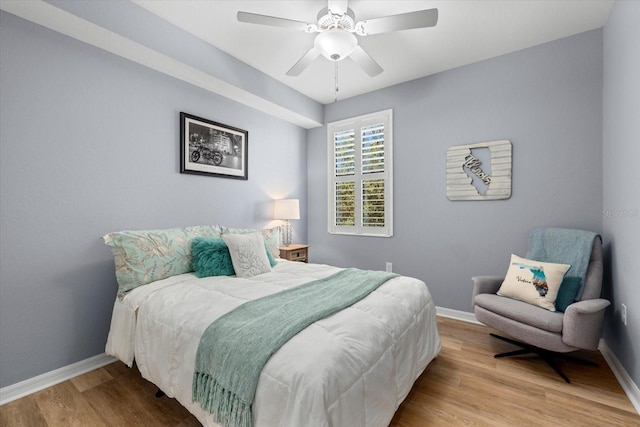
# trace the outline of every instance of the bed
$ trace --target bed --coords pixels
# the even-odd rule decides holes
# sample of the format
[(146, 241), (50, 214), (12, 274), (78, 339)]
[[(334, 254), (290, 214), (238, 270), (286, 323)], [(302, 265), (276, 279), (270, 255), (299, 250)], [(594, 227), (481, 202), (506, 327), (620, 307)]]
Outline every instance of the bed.
[[(424, 282), (413, 278), (398, 276), (385, 282), (360, 301), (305, 328), (274, 353), (261, 370), (253, 404), (253, 426), (386, 426), (418, 377), (441, 350), (434, 303)], [(224, 276), (199, 277), (193, 272), (176, 274), (170, 269), (163, 270), (164, 277), (121, 292), (115, 302), (106, 351), (130, 366), (135, 362), (143, 377), (153, 383), (168, 396), (176, 399), (204, 425), (217, 426), (212, 415), (192, 401), (192, 384), (197, 349), (203, 333), (212, 322), (246, 302), (333, 275), (342, 269), (333, 266), (293, 262), (279, 259), (268, 271), (248, 277)], [(157, 238), (144, 249), (164, 257), (171, 245), (158, 247)], [(177, 239), (179, 246), (190, 240), (188, 235), (183, 239)], [(116, 256), (116, 270), (125, 262)], [(113, 235), (109, 244), (115, 249)], [(192, 256), (182, 251), (181, 256)]]

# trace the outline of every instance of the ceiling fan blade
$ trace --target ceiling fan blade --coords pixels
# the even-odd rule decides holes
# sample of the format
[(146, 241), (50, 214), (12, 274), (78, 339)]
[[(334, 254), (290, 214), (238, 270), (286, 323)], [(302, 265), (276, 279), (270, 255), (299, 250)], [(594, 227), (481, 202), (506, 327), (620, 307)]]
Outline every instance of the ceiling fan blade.
[(305, 69), (320, 55), (320, 51), (314, 47), (313, 47), (302, 56), (286, 74), (286, 75), (291, 76), (298, 76)]
[(437, 24), (438, 16), (438, 8), (431, 9), (371, 19), (361, 21), (356, 24), (356, 32), (360, 35), (369, 35), (418, 28), (432, 27)]
[(346, 13), (347, 13), (348, 5), (348, 0), (328, 0), (328, 8), (333, 14), (342, 15)]
[(263, 25), (290, 29), (302, 31), (306, 31), (309, 29), (310, 25), (304, 22), (292, 20), (284, 18), (275, 17), (239, 11), (237, 14), (237, 21), (242, 22)]
[(350, 55), (350, 58), (360, 66), (370, 77), (374, 77), (382, 72), (383, 70), (380, 66), (362, 47), (358, 45)]

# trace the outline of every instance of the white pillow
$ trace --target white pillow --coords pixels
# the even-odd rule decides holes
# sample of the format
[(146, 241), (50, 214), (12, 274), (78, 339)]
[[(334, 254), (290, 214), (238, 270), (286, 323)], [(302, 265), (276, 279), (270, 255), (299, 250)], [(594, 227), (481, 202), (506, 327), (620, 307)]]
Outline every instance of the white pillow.
[(237, 277), (250, 277), (271, 271), (271, 267), (267, 256), (264, 239), (260, 233), (251, 233), (247, 234), (223, 234), (221, 237), (228, 247), (234, 269)]
[(508, 271), (502, 284), (497, 294), (502, 296), (506, 296), (539, 306), (551, 311), (556, 311), (554, 303), (559, 289), (565, 274), (571, 266), (567, 264), (559, 264), (549, 263), (526, 259), (512, 254)]

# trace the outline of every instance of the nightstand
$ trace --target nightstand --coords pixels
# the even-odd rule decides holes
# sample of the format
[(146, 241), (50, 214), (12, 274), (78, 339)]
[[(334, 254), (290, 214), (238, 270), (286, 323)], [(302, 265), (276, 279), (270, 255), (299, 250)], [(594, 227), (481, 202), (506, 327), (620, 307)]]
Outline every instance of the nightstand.
[(280, 253), (280, 257), (287, 260), (294, 261), (304, 262), (308, 262), (308, 245), (293, 244), (286, 246), (279, 246)]

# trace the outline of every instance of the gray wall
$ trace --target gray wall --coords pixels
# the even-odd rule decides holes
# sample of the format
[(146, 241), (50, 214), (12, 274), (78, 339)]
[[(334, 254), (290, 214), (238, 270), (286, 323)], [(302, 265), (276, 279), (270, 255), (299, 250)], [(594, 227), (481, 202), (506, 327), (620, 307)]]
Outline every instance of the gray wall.
[[(607, 277), (607, 295), (611, 300), (616, 310), (610, 310), (605, 335), (606, 340), (636, 384), (640, 384), (640, 283), (635, 269), (640, 259), (640, 191), (638, 185), (640, 181), (640, 128), (638, 122), (640, 115), (640, 58), (637, 51), (640, 40), (640, 2), (618, 1), (614, 5), (604, 29), (604, 68), (603, 91), (604, 110), (603, 131), (604, 208), (603, 215), (603, 229), (606, 253), (609, 259), (609, 273)], [(627, 327), (622, 324), (619, 311), (621, 303), (627, 306)]]
[[(281, 197), (300, 197), (303, 219), (294, 223), (299, 241), (306, 241), (306, 130), (215, 95), (18, 18), (1, 11), (0, 20), (0, 226), (0, 388), (104, 352), (116, 287), (112, 256), (100, 237), (107, 232), (125, 229), (167, 228), (201, 224), (262, 227), (271, 223), (271, 199)], [(179, 174), (179, 115), (180, 110), (249, 131), (249, 181)]]
[[(313, 122), (322, 123), (323, 105), (299, 93), (293, 89), (253, 68), (202, 40), (178, 28), (134, 3), (127, 1), (96, 0), (92, 1), (60, 0), (44, 0), (56, 7), (141, 44), (230, 84), (249, 92), (278, 106), (291, 111)], [(216, 24), (217, 17), (212, 17), (212, 25)]]
[[(326, 122), (390, 108), (394, 111), (394, 235), (390, 238), (339, 236), (327, 234), (326, 127), (309, 130), (308, 162), (308, 232), (312, 261), (384, 270), (386, 260), (393, 262), (394, 271), (426, 281), (438, 306), (470, 312), (471, 275), (504, 274), (511, 253), (525, 255), (529, 230), (539, 226), (573, 227), (602, 232), (602, 31), (595, 30), (578, 35), (342, 101), (326, 106)], [(513, 145), (512, 198), (500, 201), (448, 201), (445, 190), (445, 161), (447, 149), (452, 146), (507, 138)]]

